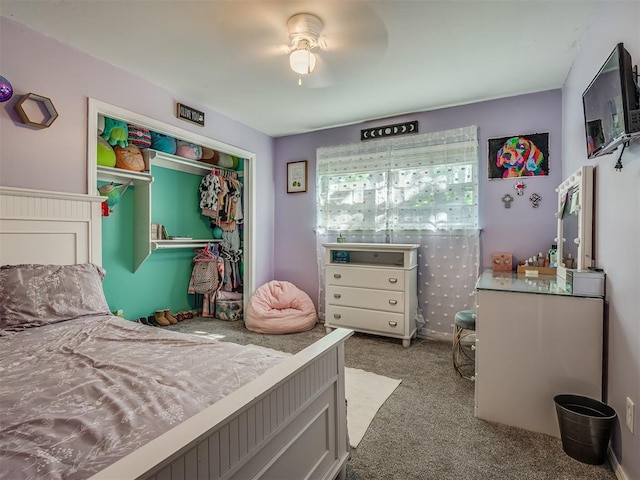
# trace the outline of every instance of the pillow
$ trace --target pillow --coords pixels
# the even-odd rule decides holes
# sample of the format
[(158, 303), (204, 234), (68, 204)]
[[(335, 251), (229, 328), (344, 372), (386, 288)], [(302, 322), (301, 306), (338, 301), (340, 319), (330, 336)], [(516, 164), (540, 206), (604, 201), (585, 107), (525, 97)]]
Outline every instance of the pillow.
[(201, 162), (207, 163), (212, 165), (216, 165), (218, 162), (219, 157), (218, 156), (218, 152), (215, 150), (206, 147), (202, 147), (202, 155), (200, 159)]
[(140, 148), (149, 148), (151, 145), (151, 135), (149, 130), (131, 124), (127, 124), (128, 130), (128, 139), (129, 143), (134, 145)]
[(72, 265), (38, 265), (34, 264), (4, 265), (0, 267), (0, 331), (16, 331), (59, 322), (87, 315), (109, 315), (110, 311), (102, 287), (102, 280), (106, 274), (105, 270), (94, 264), (87, 263)]
[(176, 139), (167, 135), (152, 131), (150, 132), (151, 140), (151, 148), (165, 153), (174, 154), (176, 153)]
[(128, 131), (127, 124), (120, 120), (113, 119), (109, 117), (105, 117), (105, 123), (102, 135), (104, 139), (108, 141), (109, 144), (113, 146), (118, 145), (125, 148), (128, 144)]
[(116, 156), (113, 148), (103, 137), (99, 136), (97, 138), (97, 164), (102, 166), (113, 167), (116, 165)]
[(133, 171), (141, 172), (145, 170), (146, 167), (142, 153), (138, 147), (134, 145), (129, 145), (125, 147), (115, 146), (114, 149), (116, 161), (115, 166), (117, 168)]
[(218, 165), (225, 168), (234, 169), (238, 166), (238, 158), (225, 153), (219, 152), (219, 154)]
[(176, 140), (176, 155), (184, 157), (190, 159), (195, 160), (199, 160), (202, 156), (202, 148), (198, 145), (193, 144), (182, 140)]

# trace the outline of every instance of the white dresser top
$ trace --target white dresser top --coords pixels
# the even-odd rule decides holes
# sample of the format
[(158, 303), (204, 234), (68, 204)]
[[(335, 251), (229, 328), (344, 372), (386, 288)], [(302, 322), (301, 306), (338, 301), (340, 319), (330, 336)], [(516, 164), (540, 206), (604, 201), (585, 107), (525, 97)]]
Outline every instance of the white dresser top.
[(338, 248), (344, 250), (352, 250), (350, 249), (373, 251), (396, 251), (417, 249), (420, 245), (416, 244), (406, 244), (384, 243), (343, 243), (333, 242), (331, 243), (322, 243), (323, 247), (331, 249), (335, 249)]

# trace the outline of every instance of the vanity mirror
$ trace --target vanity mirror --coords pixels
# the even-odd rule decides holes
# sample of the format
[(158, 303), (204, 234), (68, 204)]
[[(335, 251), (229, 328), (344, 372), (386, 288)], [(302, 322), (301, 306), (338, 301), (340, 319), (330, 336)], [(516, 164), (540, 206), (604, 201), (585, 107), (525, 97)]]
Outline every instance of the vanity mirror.
[(594, 166), (583, 166), (567, 178), (556, 190), (558, 195), (557, 230), (557, 256), (558, 260), (557, 275), (566, 280), (567, 269), (585, 270), (593, 265), (593, 224), (592, 220), (593, 210), (593, 192)]

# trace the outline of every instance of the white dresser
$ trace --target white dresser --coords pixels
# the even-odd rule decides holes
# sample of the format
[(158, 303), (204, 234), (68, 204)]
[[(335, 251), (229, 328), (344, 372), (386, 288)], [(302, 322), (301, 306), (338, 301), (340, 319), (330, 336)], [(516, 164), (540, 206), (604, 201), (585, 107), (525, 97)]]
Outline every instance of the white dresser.
[(325, 243), (325, 304), (326, 308), (325, 327), (327, 332), (338, 327), (346, 327), (356, 331), (402, 339), (403, 347), (409, 347), (411, 339), (416, 335), (417, 289), (417, 244), (339, 243)]
[(480, 418), (558, 437), (560, 437), (554, 401), (554, 395), (567, 393), (586, 396), (600, 401), (602, 397), (603, 351), (603, 317), (604, 299), (600, 296), (578, 296), (562, 288), (555, 277), (528, 278), (509, 273), (502, 274), (485, 271), (476, 284), (477, 292), (475, 415)]

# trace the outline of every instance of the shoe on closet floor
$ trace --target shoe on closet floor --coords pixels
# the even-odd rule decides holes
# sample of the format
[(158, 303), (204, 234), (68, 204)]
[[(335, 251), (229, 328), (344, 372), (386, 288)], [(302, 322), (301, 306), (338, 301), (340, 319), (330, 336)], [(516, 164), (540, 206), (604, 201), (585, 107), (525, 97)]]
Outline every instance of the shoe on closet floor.
[(154, 318), (156, 323), (160, 326), (167, 326), (171, 324), (171, 322), (166, 318), (164, 314), (164, 310), (156, 310)]
[(150, 319), (154, 317), (141, 317), (138, 319), (139, 323), (143, 324), (147, 326), (154, 326), (151, 322), (151, 320)]
[(179, 322), (178, 321), (171, 313), (170, 309), (165, 309), (163, 310), (164, 314), (164, 318), (166, 318), (170, 323), (171, 324), (176, 324)]

